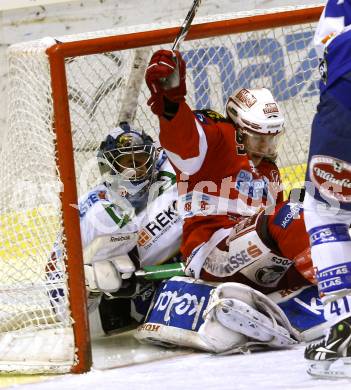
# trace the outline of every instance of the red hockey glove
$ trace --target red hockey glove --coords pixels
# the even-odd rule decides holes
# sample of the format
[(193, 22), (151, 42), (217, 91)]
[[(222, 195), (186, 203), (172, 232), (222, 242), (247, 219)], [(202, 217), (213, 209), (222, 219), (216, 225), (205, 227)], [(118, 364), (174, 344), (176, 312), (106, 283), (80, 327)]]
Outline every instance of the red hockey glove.
[(311, 251), (310, 247), (308, 247), (294, 258), (293, 260), (294, 260), (295, 267), (305, 278), (306, 279), (313, 284), (317, 284), (316, 273), (316, 271), (313, 265), (311, 254)]
[(154, 114), (160, 116), (164, 115), (165, 111), (165, 106), (164, 97), (162, 93), (154, 93), (156, 94), (152, 94), (150, 98), (148, 99), (147, 103), (151, 110)]
[(159, 50), (153, 54), (153, 55), (146, 70), (145, 77), (147, 85), (151, 93), (151, 97), (148, 101), (148, 105), (150, 106), (153, 113), (160, 116), (164, 114), (164, 98), (165, 98), (172, 102), (177, 103), (185, 100), (186, 90), (186, 65), (179, 51)]

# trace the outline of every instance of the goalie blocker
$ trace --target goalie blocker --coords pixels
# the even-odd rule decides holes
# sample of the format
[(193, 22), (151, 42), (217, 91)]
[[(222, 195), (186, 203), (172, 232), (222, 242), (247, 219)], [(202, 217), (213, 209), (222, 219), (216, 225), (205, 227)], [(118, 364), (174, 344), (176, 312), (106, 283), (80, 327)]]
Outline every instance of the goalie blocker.
[[(145, 323), (138, 327), (136, 337), (139, 341), (152, 343), (165, 346), (183, 346), (218, 353), (235, 353), (258, 349), (263, 347), (284, 348), (292, 346), (300, 342), (321, 336), (324, 328), (323, 310), (317, 311), (313, 305), (318, 299), (318, 292), (315, 286), (304, 287), (298, 291), (286, 291), (281, 294), (275, 293), (271, 298), (245, 285), (237, 283), (218, 283), (206, 282), (186, 277), (175, 277), (161, 283), (153, 299)], [(290, 322), (285, 312), (291, 316)], [(305, 309), (311, 306), (311, 310)], [(281, 308), (279, 302), (283, 303)]]

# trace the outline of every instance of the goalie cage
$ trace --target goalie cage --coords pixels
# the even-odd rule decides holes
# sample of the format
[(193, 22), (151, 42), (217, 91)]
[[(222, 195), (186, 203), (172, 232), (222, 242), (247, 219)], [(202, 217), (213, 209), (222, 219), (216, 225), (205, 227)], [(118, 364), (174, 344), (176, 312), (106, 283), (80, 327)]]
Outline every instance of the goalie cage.
[[(3, 140), (0, 169), (0, 371), (32, 373), (43, 372), (85, 372), (91, 368), (91, 351), (78, 214), (77, 197), (99, 182), (95, 153), (103, 137), (122, 120), (127, 120), (156, 138), (157, 118), (152, 115), (146, 103), (149, 94), (143, 81), (145, 68), (152, 52), (162, 46), (167, 49), (178, 32), (178, 27), (158, 28), (125, 34), (112, 30), (16, 44), (9, 48), (9, 95), (8, 128)], [(257, 11), (219, 16), (210, 20), (197, 19), (181, 49), (187, 64), (188, 101), (193, 108), (210, 108), (222, 112), (227, 97), (238, 87), (269, 87), (282, 107), (286, 117), (286, 133), (279, 162), (287, 188), (303, 180), (311, 123), (318, 97), (318, 62), (312, 43), (315, 24), (321, 14), (322, 6)], [(54, 247), (56, 256), (51, 255)]]

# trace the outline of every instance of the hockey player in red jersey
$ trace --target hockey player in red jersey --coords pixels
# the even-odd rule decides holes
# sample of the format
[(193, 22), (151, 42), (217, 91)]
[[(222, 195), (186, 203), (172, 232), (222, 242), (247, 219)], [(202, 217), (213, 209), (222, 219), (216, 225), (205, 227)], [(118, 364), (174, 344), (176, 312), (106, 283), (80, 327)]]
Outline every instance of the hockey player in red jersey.
[(144, 324), (138, 328), (137, 338), (154, 343), (181, 345), (213, 352), (235, 353), (263, 347), (286, 348), (302, 340), (307, 341), (320, 336), (324, 321), (322, 313), (306, 310), (312, 304), (315, 308), (318, 295), (316, 286), (310, 284), (314, 279), (309, 252), (309, 240), (304, 226), (301, 200), (292, 198), (283, 202), (280, 174), (275, 162), (278, 142), (283, 130), (284, 119), (281, 110), (268, 89), (239, 89), (228, 100), (226, 106), (227, 118), (211, 110), (192, 111), (186, 103), (185, 64), (179, 52), (160, 50), (153, 55), (146, 71), (146, 81), (151, 93), (148, 103), (160, 121), (160, 141), (175, 169), (178, 183), (178, 211), (183, 219), (183, 239), (181, 249), (186, 261), (186, 274), (193, 277), (176, 277), (162, 283), (157, 290)]
[[(186, 272), (189, 276), (214, 281), (232, 281), (244, 283), (264, 292), (306, 283), (314, 279), (308, 252), (309, 242), (304, 226), (301, 203), (297, 202), (283, 202), (282, 189), (279, 171), (275, 163), (278, 142), (283, 132), (284, 119), (281, 110), (268, 89), (239, 89), (229, 98), (226, 106), (227, 118), (210, 110), (192, 111), (185, 101), (186, 89), (186, 65), (179, 52), (159, 50), (152, 57), (146, 72), (146, 81), (152, 95), (148, 102), (154, 114), (158, 115), (160, 123), (160, 141), (175, 169), (177, 176), (179, 197), (178, 210), (184, 220), (182, 251), (187, 260)], [(301, 259), (294, 265), (294, 258)]]

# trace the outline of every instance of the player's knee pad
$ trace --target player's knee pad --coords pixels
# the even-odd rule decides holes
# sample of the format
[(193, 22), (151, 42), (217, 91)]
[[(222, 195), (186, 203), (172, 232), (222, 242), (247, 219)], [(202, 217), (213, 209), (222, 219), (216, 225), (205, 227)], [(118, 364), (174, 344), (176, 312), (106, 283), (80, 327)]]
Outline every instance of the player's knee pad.
[(337, 208), (327, 207), (326, 203), (324, 203), (316, 199), (310, 194), (307, 191), (306, 193), (303, 205), (304, 211), (304, 219), (307, 231), (315, 227), (326, 225), (332, 223), (342, 223), (350, 225), (351, 223), (351, 211), (343, 210)]
[(335, 223), (314, 227), (308, 231), (310, 238), (312, 255), (314, 258), (314, 262), (317, 267), (317, 279), (319, 288), (321, 295), (336, 294), (343, 290), (351, 290), (351, 238), (349, 232), (349, 225), (341, 223)]
[(281, 279), (289, 268), (294, 263), (289, 259), (281, 256), (277, 254), (277, 249), (272, 239), (270, 238), (266, 224), (265, 216), (262, 212), (252, 217), (246, 218), (234, 227), (227, 240), (228, 246), (228, 252), (220, 250), (219, 248), (214, 248), (207, 258), (203, 267), (206, 272), (218, 278), (227, 278), (239, 272), (257, 285), (265, 287), (276, 287)]
[(229, 352), (233, 353), (253, 349), (260, 345), (267, 345), (279, 347), (284, 347), (295, 344), (299, 338), (298, 332), (292, 328), (288, 320), (282, 311), (274, 302), (254, 289), (238, 283), (226, 283), (220, 284), (208, 283), (190, 278), (177, 277), (162, 283), (154, 298), (153, 304), (145, 323), (138, 328), (137, 337), (140, 341), (149, 342), (164, 345), (184, 346), (219, 353)]
[(329, 326), (324, 317), (324, 307), (320, 298), (317, 286), (315, 285), (311, 285), (309, 286), (296, 287), (289, 289), (284, 289), (268, 294), (268, 297), (276, 303), (283, 311), (289, 320), (294, 329), (298, 330), (302, 341), (311, 341), (323, 337), (325, 331)]

